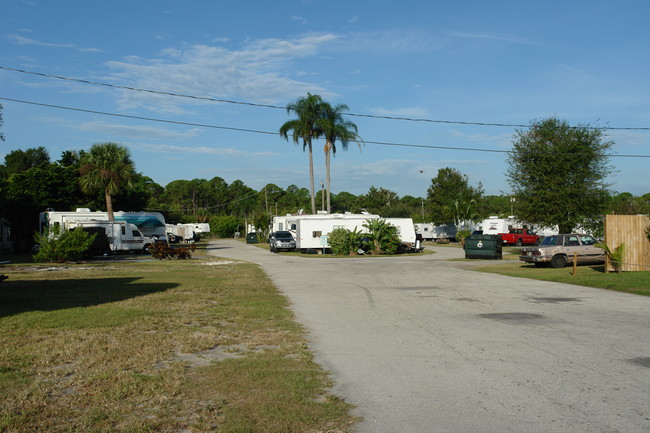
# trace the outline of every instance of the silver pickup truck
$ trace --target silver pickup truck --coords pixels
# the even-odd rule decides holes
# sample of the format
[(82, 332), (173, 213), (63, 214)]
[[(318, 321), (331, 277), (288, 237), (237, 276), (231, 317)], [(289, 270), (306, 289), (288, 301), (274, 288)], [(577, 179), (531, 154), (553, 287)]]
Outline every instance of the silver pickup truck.
[(589, 235), (572, 233), (570, 234), (562, 234), (546, 236), (539, 246), (523, 248), (521, 251), (520, 260), (525, 262), (532, 263), (539, 267), (550, 266), (554, 268), (562, 268), (572, 261), (575, 253), (578, 263), (594, 262), (605, 261), (604, 250), (596, 245), (598, 241)]

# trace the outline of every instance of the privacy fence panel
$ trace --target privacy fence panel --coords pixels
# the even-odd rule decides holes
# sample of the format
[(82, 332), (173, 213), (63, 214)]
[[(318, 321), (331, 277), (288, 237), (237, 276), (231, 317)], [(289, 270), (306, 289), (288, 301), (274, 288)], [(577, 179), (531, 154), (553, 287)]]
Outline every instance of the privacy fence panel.
[[(645, 215), (607, 215), (605, 223), (605, 242), (613, 252), (620, 244), (625, 244), (625, 255), (622, 268), (623, 271), (650, 271), (650, 242), (647, 237), (646, 230), (650, 225), (650, 218)], [(608, 271), (614, 271), (613, 265), (607, 261), (607, 267)]]

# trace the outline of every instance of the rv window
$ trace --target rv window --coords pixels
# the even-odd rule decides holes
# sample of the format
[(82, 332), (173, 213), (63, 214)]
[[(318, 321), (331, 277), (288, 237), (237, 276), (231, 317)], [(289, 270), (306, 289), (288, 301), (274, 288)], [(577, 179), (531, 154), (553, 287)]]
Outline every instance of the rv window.
[(125, 226), (122, 226), (121, 229), (121, 234), (124, 235), (126, 234), (126, 231)]
[(296, 225), (297, 227), (296, 223), (292, 223), (291, 225), (290, 223), (290, 230), (294, 230), (295, 231), (296, 229)]
[(322, 231), (315, 231), (313, 232), (312, 233), (312, 237), (315, 238), (320, 238), (322, 235)]
[(136, 230), (133, 230), (132, 232), (132, 236), (135, 237), (140, 237), (142, 236), (140, 232)]

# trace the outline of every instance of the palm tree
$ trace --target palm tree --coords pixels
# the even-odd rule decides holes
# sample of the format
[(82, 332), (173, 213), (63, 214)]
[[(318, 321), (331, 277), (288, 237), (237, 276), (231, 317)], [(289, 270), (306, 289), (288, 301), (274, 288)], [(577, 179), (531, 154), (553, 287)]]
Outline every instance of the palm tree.
[(327, 212), (331, 214), (330, 193), (330, 153), (335, 155), (336, 151), (336, 141), (339, 140), (344, 150), (346, 150), (350, 141), (356, 141), (361, 150), (360, 140), (362, 141), (357, 133), (357, 126), (353, 122), (345, 120), (342, 113), (349, 110), (348, 106), (344, 104), (339, 104), (334, 107), (324, 101), (321, 105), (321, 115), (318, 124), (319, 128), (325, 137), (326, 141), (324, 148), (326, 166)]
[(312, 140), (321, 136), (322, 132), (317, 125), (317, 121), (321, 114), (321, 107), (323, 101), (321, 96), (308, 93), (306, 97), (300, 97), (294, 102), (287, 105), (287, 113), (295, 112), (298, 118), (285, 122), (281, 127), (279, 132), (282, 137), (288, 140), (288, 135), (289, 131), (293, 131), (292, 137), (295, 144), (298, 145), (301, 138), (303, 142), (303, 152), (307, 147), (309, 155), (310, 181), (310, 187), (312, 214), (316, 213), (314, 185), (314, 178)]
[(123, 188), (129, 188), (131, 185), (131, 179), (134, 173), (134, 165), (131, 160), (129, 151), (126, 147), (112, 142), (96, 144), (92, 146), (89, 153), (85, 153), (82, 157), (80, 172), (80, 186), (83, 192), (90, 194), (100, 190), (104, 192), (109, 220), (114, 220), (112, 201), (112, 195), (116, 194)]

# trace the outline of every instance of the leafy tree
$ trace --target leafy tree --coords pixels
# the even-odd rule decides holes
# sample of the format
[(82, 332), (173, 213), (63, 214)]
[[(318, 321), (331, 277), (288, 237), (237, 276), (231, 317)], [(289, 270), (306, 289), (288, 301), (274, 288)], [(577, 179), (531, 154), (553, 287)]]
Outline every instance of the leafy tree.
[(312, 143), (313, 139), (320, 137), (322, 133), (318, 126), (317, 121), (321, 115), (321, 106), (323, 102), (321, 96), (308, 93), (306, 97), (299, 98), (294, 102), (287, 105), (287, 112), (296, 114), (298, 118), (286, 122), (281, 126), (279, 132), (282, 137), (288, 140), (289, 131), (293, 131), (292, 137), (295, 144), (297, 145), (301, 138), (303, 143), (303, 152), (307, 147), (309, 156), (310, 182), (310, 190), (312, 214), (316, 214), (314, 179), (313, 158)]
[(331, 164), (330, 159), (330, 155), (336, 155), (336, 144), (337, 140), (341, 143), (343, 150), (347, 150), (349, 142), (354, 141), (360, 146), (361, 141), (356, 124), (343, 118), (343, 112), (349, 110), (348, 106), (344, 104), (339, 104), (333, 107), (328, 102), (323, 102), (320, 107), (321, 111), (321, 116), (317, 121), (318, 127), (323, 133), (326, 142), (324, 148), (326, 167), (326, 190), (327, 212), (331, 213), (331, 199), (330, 195), (331, 187), (330, 168)]
[(102, 190), (105, 196), (108, 215), (109, 220), (114, 220), (112, 195), (116, 194), (123, 189), (127, 189), (131, 187), (131, 180), (134, 174), (134, 166), (127, 148), (116, 143), (108, 142), (93, 145), (88, 153), (83, 155), (82, 160), (81, 169), (80, 186), (85, 193), (92, 193), (98, 190)]
[(214, 216), (210, 221), (210, 225), (211, 231), (216, 237), (223, 238), (228, 238), (233, 237), (235, 233), (240, 231), (241, 224), (239, 218), (232, 216)]
[(544, 226), (558, 226), (561, 233), (570, 232), (580, 224), (601, 216), (605, 210), (609, 196), (605, 179), (611, 171), (607, 154), (614, 142), (604, 140), (604, 130), (583, 125), (572, 127), (566, 122), (553, 117), (539, 121), (535, 121), (528, 130), (517, 130), (513, 138), (513, 149), (509, 155), (507, 177), (516, 199), (516, 214), (519, 219)]
[(444, 224), (455, 220), (454, 215), (454, 209), (461, 208), (465, 208), (474, 201), (478, 203), (483, 194), (482, 183), (475, 187), (470, 185), (467, 175), (463, 174), (456, 169), (447, 167), (439, 170), (437, 176), (431, 180), (431, 185), (427, 191), (427, 198), (429, 214), (433, 223), (438, 224)]
[(346, 212), (358, 213), (360, 209), (359, 208), (357, 200), (358, 200), (358, 197), (348, 192), (343, 191), (337, 194), (333, 197), (333, 208), (340, 212)]
[(14, 150), (5, 156), (5, 164), (0, 170), (1, 176), (8, 178), (13, 174), (23, 172), (31, 168), (45, 166), (50, 163), (50, 158), (48, 153), (44, 147), (40, 147), (36, 148), (31, 148), (24, 151), (22, 150)]

